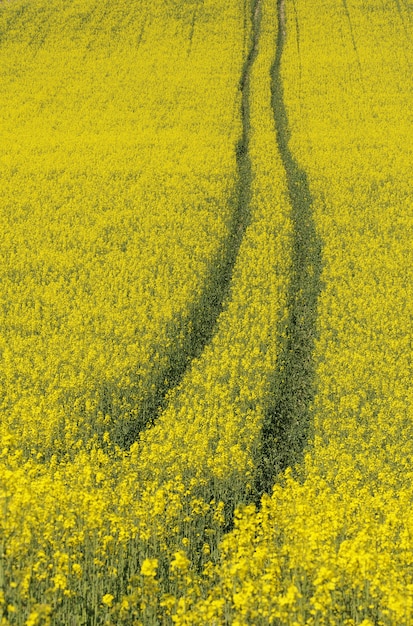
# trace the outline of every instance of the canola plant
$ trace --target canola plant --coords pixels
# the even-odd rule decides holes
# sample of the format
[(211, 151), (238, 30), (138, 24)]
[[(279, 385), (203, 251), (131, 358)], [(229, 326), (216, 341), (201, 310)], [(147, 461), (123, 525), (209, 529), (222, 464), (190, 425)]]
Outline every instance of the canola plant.
[(1, 110), (1, 270), (0, 623), (6, 625), (194, 624), (376, 625), (411, 624), (413, 609), (411, 491), (411, 326), (412, 304), (411, 124), (412, 8), (404, 1), (323, 0), (318, 5), (301, 0), (165, 0), (124, 2), (11, 0), (0, 5)]

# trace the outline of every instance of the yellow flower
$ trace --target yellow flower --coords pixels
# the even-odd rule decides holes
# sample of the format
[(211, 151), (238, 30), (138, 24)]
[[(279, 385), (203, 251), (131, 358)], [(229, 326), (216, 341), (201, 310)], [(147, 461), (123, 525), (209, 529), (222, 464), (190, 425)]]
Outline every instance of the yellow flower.
[(174, 558), (171, 562), (171, 570), (174, 571), (185, 572), (189, 569), (190, 562), (185, 552), (181, 550), (174, 553)]
[(102, 598), (102, 602), (105, 606), (110, 607), (111, 607), (113, 602), (114, 596), (111, 594), (105, 594)]
[(155, 577), (156, 575), (157, 570), (158, 566), (158, 559), (154, 558), (146, 558), (143, 562), (141, 568), (141, 574), (146, 577)]

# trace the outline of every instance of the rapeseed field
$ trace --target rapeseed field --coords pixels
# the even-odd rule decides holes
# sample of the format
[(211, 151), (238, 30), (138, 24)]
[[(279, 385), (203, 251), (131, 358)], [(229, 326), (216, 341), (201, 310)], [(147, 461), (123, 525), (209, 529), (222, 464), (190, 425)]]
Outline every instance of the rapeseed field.
[(21, 626), (188, 625), (384, 626), (413, 624), (413, 417), (412, 413), (413, 225), (412, 128), (413, 6), (405, 0), (162, 0), (4, 0), (0, 5), (0, 204), (2, 231), (0, 242), (0, 624)]

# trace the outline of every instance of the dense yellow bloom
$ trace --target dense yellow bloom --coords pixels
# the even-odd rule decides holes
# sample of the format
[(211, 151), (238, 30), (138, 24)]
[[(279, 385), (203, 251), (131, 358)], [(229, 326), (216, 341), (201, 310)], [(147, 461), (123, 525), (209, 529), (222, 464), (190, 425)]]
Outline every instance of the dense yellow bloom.
[(211, 266), (224, 262), (232, 217), (231, 197), (236, 184), (235, 143), (239, 134), (238, 79), (242, 50), (236, 37), (222, 40), (215, 24), (238, 25), (237, 5), (227, 7), (216, 1), (203, 9), (198, 1), (181, 10), (171, 2), (168, 11), (159, 3), (115, 3), (103, 7), (94, 0), (72, 3), (17, 0), (0, 6), (2, 107), (0, 160), (2, 203), (0, 342), (2, 393), (1, 436), (14, 435), (27, 452), (73, 454), (79, 441), (130, 442), (130, 430), (155, 417), (153, 405), (179, 355), (190, 354), (195, 311), (200, 297), (211, 289)]
[[(15, 0), (0, 5), (1, 111), (0, 378), (0, 621), (23, 626), (60, 623), (129, 624), (341, 626), (412, 625), (413, 582), (411, 322), (413, 297), (411, 125), (412, 10), (405, 2), (348, 0), (284, 0), (155, 0), (151, 1)], [(275, 400), (275, 379), (283, 376), (282, 351), (300, 354), (301, 345), (287, 334), (287, 323), (300, 327), (304, 320), (291, 314), (291, 287), (304, 245), (294, 212), (291, 188), (281, 134), (287, 134), (291, 157), (308, 176), (312, 216), (322, 244), (322, 290), (318, 302), (312, 435), (301, 464), (278, 475), (273, 492), (252, 505), (263, 448), (263, 425)], [(288, 120), (274, 114), (274, 63), (281, 34), (285, 35), (281, 58), (282, 93)]]
[(405, 3), (324, 0), (316, 4), (300, 0), (284, 4), (287, 38), (282, 60), (282, 74), (290, 127), (290, 148), (309, 179), (315, 222), (323, 243), (323, 290), (319, 299), (318, 338), (315, 351), (317, 392), (313, 408), (315, 434), (296, 479), (289, 470), (278, 480), (271, 498), (263, 498), (260, 513), (244, 508), (235, 519), (235, 530), (222, 542), (222, 558), (218, 568), (219, 580), (206, 601), (201, 601), (191, 614), (198, 616), (214, 597), (227, 597), (226, 612), (219, 615), (229, 623), (336, 624), (412, 624), (412, 588), (412, 439), (411, 334), (412, 304), (412, 241), (411, 106), (411, 11)]
[(141, 570), (141, 574), (145, 576), (151, 577), (156, 575), (157, 567), (158, 569), (158, 559), (144, 559), (146, 560), (142, 563)]
[(102, 598), (102, 603), (106, 606), (111, 607), (114, 597), (112, 594), (105, 594)]

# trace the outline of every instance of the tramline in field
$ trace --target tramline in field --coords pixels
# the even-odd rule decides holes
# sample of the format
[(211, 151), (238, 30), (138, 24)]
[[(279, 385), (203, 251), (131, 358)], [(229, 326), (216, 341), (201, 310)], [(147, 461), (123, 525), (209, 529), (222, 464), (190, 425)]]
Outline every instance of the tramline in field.
[(301, 0), (166, 0), (123, 2), (15, 0), (0, 4), (1, 143), (0, 340), (0, 623), (6, 625), (78, 625), (183, 624), (388, 626), (412, 624), (413, 607), (411, 491), (412, 477), (412, 174), (412, 7), (404, 0), (324, 0), (318, 5)]

